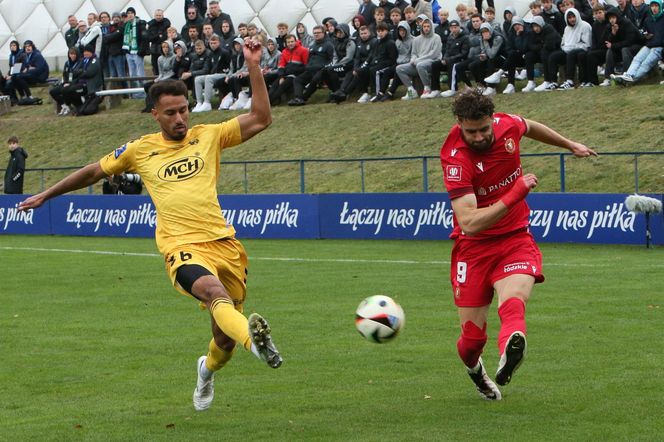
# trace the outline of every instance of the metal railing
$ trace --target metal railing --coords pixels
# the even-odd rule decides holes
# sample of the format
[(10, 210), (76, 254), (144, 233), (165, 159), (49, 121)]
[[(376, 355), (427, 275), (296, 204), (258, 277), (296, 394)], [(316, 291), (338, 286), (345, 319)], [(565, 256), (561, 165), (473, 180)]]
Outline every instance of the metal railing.
[[(229, 167), (240, 167), (240, 180), (243, 193), (250, 193), (250, 166), (284, 165), (291, 166), (291, 175), (296, 175), (299, 182), (299, 193), (307, 193), (307, 179), (313, 180), (317, 177), (309, 178), (311, 165), (336, 163), (357, 165), (359, 170), (360, 192), (366, 193), (367, 165), (380, 162), (421, 163), (421, 192), (430, 192), (429, 167), (435, 165), (438, 169), (439, 156), (403, 156), (400, 157), (362, 158), (340, 159), (311, 159), (275, 160), (222, 161), (222, 165), (227, 171)], [(650, 156), (661, 157), (664, 152), (650, 151), (635, 151), (631, 152), (602, 152), (600, 157), (632, 157), (633, 191), (638, 194), (640, 185), (639, 180), (639, 158)], [(559, 192), (567, 192), (567, 168), (566, 159), (573, 158), (571, 153), (528, 153), (520, 155), (524, 161), (533, 158), (557, 158), (559, 177)], [(74, 171), (81, 166), (70, 167), (36, 168), (26, 169), (26, 179), (29, 173), (39, 172), (39, 185), (41, 191), (46, 187), (46, 173)], [(91, 185), (86, 191), (90, 194), (94, 193)], [(662, 172), (664, 175), (664, 163)], [(292, 193), (290, 192), (277, 192), (281, 193)]]

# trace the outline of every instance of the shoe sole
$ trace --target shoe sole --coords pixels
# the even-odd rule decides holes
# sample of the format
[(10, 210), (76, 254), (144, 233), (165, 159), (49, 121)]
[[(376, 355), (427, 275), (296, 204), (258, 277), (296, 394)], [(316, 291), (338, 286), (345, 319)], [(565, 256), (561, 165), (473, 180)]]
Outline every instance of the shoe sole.
[[(259, 350), (259, 354), (261, 348), (266, 347), (266, 342), (272, 341), (270, 336), (271, 330), (266, 320), (261, 316), (255, 313), (254, 313), (248, 318), (249, 328), (249, 332), (253, 343)], [(279, 353), (275, 347), (275, 351), (266, 358), (265, 362), (272, 368), (279, 368), (283, 361)]]
[(517, 370), (524, 360), (527, 346), (526, 339), (524, 335), (516, 331), (509, 339), (505, 348), (505, 358), (506, 360), (504, 366), (497, 371), (495, 380), (497, 384), (503, 386), (508, 384), (511, 380), (513, 373)]

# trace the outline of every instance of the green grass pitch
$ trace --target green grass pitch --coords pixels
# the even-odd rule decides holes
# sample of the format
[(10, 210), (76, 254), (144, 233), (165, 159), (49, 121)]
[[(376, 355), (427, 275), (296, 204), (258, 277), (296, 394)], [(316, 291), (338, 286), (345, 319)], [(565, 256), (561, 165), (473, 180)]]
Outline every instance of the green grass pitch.
[[(270, 321), (275, 341), (284, 356), (284, 366), (274, 371), (240, 349), (229, 365), (216, 375), (216, 397), (211, 409), (197, 414), (192, 407), (196, 359), (207, 350), (209, 318), (194, 301), (178, 294), (170, 285), (152, 239), (0, 236), (0, 440), (98, 440), (102, 441), (207, 440), (334, 440), (345, 441), (486, 440), (531, 441), (663, 440), (664, 380), (664, 248), (542, 244), (546, 282), (536, 286), (527, 310), (529, 349), (526, 361), (503, 392), (504, 400), (493, 404), (480, 399), (455, 352), (459, 326), (448, 281), (450, 241), (310, 241), (244, 240), (250, 259), (249, 286), (246, 313), (258, 311)], [(397, 340), (381, 346), (364, 341), (354, 328), (354, 311), (364, 296), (388, 293), (406, 310), (406, 325)], [(495, 341), (498, 323), (494, 305), (489, 321), (489, 341), (483, 356), (490, 374), (494, 374), (498, 357)]]

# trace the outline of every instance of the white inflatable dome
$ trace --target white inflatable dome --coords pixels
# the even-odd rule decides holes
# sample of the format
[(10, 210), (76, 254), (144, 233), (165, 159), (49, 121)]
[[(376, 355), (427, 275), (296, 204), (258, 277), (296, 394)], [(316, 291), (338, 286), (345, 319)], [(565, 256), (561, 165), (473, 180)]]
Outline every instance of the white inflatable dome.
[[(36, 46), (51, 63), (57, 58), (59, 65), (64, 62), (67, 50), (63, 34), (68, 27), (67, 19), (70, 14), (75, 14), (77, 18), (85, 20), (89, 12), (107, 11), (111, 13), (125, 10), (130, 6), (135, 8), (139, 17), (150, 20), (155, 9), (163, 9), (173, 25), (179, 30), (184, 25), (183, 0), (0, 0), (0, 67), (6, 68), (10, 40), (18, 40), (21, 44), (27, 39), (33, 40)], [(276, 24), (283, 21), (290, 24), (292, 30), (298, 22), (304, 22), (309, 28), (322, 22), (325, 17), (333, 17), (338, 21), (349, 22), (356, 13), (361, 0), (220, 0), (222, 11), (230, 14), (235, 25), (241, 22), (253, 22), (273, 36), (276, 32)], [(520, 15), (526, 14), (530, 0), (496, 0), (497, 18), (502, 20), (502, 12), (506, 6), (514, 6)], [(459, 2), (446, 0), (438, 1), (443, 7), (450, 10), (450, 17), (455, 18), (454, 6)], [(474, 0), (460, 0), (469, 5), (474, 4)]]

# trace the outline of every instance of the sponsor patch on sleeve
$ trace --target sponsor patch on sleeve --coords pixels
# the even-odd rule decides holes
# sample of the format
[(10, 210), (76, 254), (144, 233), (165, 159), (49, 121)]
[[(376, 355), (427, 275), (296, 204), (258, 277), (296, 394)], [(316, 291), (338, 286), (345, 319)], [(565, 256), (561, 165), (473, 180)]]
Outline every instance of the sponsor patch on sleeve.
[(448, 165), (446, 166), (445, 175), (445, 179), (448, 181), (457, 181), (455, 182), (461, 181), (462, 173), (462, 166), (456, 165)]
[(115, 159), (116, 159), (126, 150), (127, 146), (127, 143), (119, 148), (115, 149), (114, 154)]

